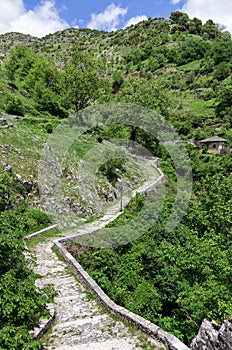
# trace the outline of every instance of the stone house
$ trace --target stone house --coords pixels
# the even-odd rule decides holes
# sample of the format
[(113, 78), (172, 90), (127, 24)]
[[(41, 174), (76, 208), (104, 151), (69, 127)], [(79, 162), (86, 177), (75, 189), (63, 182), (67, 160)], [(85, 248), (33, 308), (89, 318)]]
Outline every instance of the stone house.
[(229, 150), (225, 145), (225, 144), (227, 141), (227, 140), (217, 136), (213, 136), (213, 137), (199, 141), (200, 145), (201, 151), (205, 145), (207, 148), (207, 153), (222, 154), (228, 153), (229, 151)]

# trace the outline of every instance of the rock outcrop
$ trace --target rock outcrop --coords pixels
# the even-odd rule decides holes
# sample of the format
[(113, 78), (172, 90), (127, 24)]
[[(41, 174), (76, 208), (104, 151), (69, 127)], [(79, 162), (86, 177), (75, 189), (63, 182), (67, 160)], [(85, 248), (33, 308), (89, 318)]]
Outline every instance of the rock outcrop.
[(204, 319), (197, 335), (194, 339), (191, 344), (191, 350), (228, 350), (232, 349), (232, 319), (225, 319), (219, 327), (214, 321), (211, 322), (205, 319)]

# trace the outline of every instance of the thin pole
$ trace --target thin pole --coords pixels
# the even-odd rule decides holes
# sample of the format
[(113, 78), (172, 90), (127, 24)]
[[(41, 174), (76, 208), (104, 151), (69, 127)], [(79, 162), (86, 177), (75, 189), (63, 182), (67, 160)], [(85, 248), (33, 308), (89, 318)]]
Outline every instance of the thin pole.
[(120, 206), (120, 210), (122, 213), (123, 209), (122, 196), (122, 190), (121, 188), (121, 193)]

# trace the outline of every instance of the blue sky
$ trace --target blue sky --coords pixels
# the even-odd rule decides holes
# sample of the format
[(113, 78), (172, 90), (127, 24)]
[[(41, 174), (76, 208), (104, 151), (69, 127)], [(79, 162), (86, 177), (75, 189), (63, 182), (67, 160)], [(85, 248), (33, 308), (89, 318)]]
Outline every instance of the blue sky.
[[(170, 13), (180, 7), (184, 1), (180, 1), (179, 4), (174, 4), (170, 1), (134, 0), (123, 0), (119, 1), (101, 0), (55, 0), (56, 7), (59, 11), (60, 16), (71, 25), (75, 24), (81, 27), (87, 27), (91, 19), (91, 15), (95, 14), (104, 13), (107, 7), (113, 4), (118, 8), (127, 9), (127, 13), (122, 17), (120, 23), (122, 27), (130, 18), (144, 15), (148, 17), (163, 17), (168, 18)], [(37, 0), (25, 0), (24, 2), (28, 10), (32, 9), (40, 2)]]
[(228, 30), (232, 33), (232, 0), (139, 0), (62, 0), (0, 0), (0, 33), (14, 31), (41, 37), (51, 33), (71, 27), (80, 27), (110, 31), (120, 29), (130, 24), (134, 24), (141, 20), (151, 17), (161, 17), (168, 18), (172, 11), (179, 10), (188, 13), (190, 18), (196, 17), (201, 19), (204, 22), (211, 17), (216, 23), (225, 24)]

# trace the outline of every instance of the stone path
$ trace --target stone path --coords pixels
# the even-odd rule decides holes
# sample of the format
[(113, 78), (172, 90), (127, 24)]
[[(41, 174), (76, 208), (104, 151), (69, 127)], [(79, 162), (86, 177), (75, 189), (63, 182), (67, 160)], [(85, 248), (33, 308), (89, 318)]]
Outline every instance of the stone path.
[[(37, 263), (35, 267), (35, 272), (43, 276), (35, 282), (39, 289), (48, 284), (52, 284), (57, 292), (55, 299), (56, 320), (52, 329), (44, 338), (44, 345), (47, 350), (57, 349), (58, 350), (88, 350), (117, 350), (156, 349), (164, 349), (164, 346), (157, 341), (134, 329), (132, 333), (132, 327), (126, 326), (120, 321), (116, 319), (104, 310), (85, 289), (74, 275), (70, 271), (65, 263), (59, 260), (57, 256), (51, 249), (53, 244), (52, 240), (47, 240), (42, 243), (37, 245), (35, 253)], [(120, 214), (118, 205), (113, 205), (101, 219), (96, 222), (85, 225), (86, 233), (94, 229), (102, 227), (108, 222), (111, 221)], [(153, 172), (153, 177), (137, 190), (141, 192), (152, 185), (156, 179)], [(154, 346), (144, 347), (147, 342)], [(125, 198), (124, 205), (126, 200), (130, 200)]]
[[(130, 196), (123, 194), (122, 201), (122, 207), (124, 208), (136, 194), (137, 193), (143, 194), (149, 189), (154, 187), (160, 180), (164, 175), (159, 173), (155, 165), (156, 161), (156, 157), (151, 159), (147, 158), (147, 159), (141, 157), (137, 159), (137, 163), (144, 168), (144, 175), (147, 180), (137, 188), (135, 190), (131, 191)], [(97, 220), (91, 223), (82, 225), (79, 230), (75, 230), (75, 233), (66, 232), (62, 232), (63, 237), (71, 237), (90, 233), (105, 226), (109, 223), (113, 221), (121, 214), (120, 209), (120, 199), (116, 199), (114, 203), (108, 206), (103, 216)]]
[[(43, 276), (35, 282), (39, 288), (51, 283), (59, 294), (55, 298), (56, 319), (54, 326), (45, 338), (44, 345), (47, 350), (57, 349), (58, 350), (69, 350), (73, 349), (82, 350), (98, 350), (102, 349), (107, 350), (129, 350), (142, 349), (138, 337), (140, 333), (138, 330), (135, 335), (131, 334), (129, 329), (120, 321), (116, 320), (110, 315), (93, 299), (89, 297), (89, 294), (76, 278), (69, 271), (66, 264), (58, 259), (55, 253), (51, 250), (52, 246), (52, 241), (46, 241), (36, 246), (37, 263), (36, 272)], [(153, 339), (149, 338), (150, 343), (154, 345), (154, 349), (159, 349), (163, 346)]]

